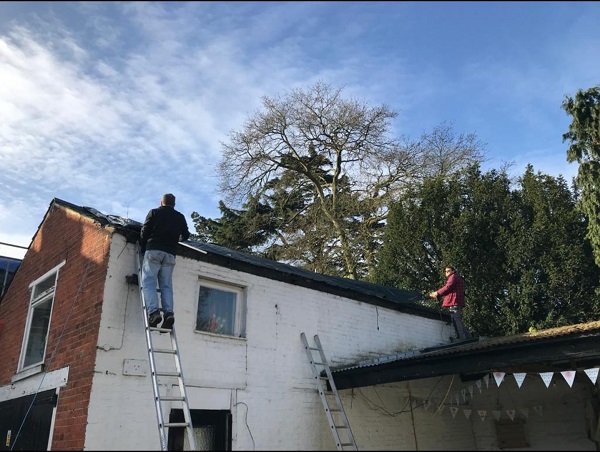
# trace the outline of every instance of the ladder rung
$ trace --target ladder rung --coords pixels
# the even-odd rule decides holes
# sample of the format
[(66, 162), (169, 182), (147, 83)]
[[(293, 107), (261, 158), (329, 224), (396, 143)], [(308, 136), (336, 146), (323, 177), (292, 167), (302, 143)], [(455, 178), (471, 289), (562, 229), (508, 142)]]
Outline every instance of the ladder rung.
[(184, 397), (180, 396), (164, 396), (159, 398), (163, 401), (184, 401), (185, 399)]
[(154, 353), (162, 353), (171, 354), (175, 354), (177, 353), (175, 350), (171, 349), (153, 349)]
[(186, 422), (182, 422), (184, 423), (166, 423), (165, 422), (164, 427), (188, 427), (189, 424)]
[(169, 328), (169, 329), (157, 327), (149, 327), (149, 330), (152, 331), (158, 331), (162, 333), (170, 332), (173, 330)]
[(354, 446), (354, 444), (352, 443), (341, 443), (341, 446)]
[(342, 425), (336, 425), (335, 428), (338, 429), (346, 429), (350, 427), (343, 425)]
[(178, 372), (157, 372), (156, 375), (159, 376), (175, 377), (179, 377), (181, 374)]

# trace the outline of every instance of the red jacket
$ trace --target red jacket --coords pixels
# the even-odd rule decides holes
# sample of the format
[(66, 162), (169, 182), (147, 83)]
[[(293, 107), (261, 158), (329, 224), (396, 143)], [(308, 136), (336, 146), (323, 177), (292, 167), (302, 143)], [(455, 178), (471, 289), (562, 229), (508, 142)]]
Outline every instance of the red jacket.
[(441, 288), (437, 290), (438, 295), (444, 296), (442, 307), (461, 306), (465, 306), (464, 290), (462, 277), (455, 272), (448, 277), (445, 285)]

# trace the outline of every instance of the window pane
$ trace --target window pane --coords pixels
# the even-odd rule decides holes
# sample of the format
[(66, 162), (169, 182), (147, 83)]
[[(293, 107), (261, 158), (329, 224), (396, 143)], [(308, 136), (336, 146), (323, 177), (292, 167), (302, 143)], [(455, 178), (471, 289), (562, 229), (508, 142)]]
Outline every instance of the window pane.
[(53, 299), (49, 297), (49, 299), (41, 303), (34, 308), (32, 318), (27, 345), (26, 355), (24, 362), (24, 367), (43, 362), (51, 308)]
[[(210, 451), (215, 450), (216, 443), (215, 438), (215, 427), (212, 425), (207, 425), (193, 428), (196, 442), (196, 450), (201, 451)], [(184, 440), (184, 450), (190, 450), (188, 437), (189, 436), (185, 435)]]
[(229, 335), (235, 335), (236, 302), (237, 294), (234, 292), (230, 292), (209, 287), (200, 286), (199, 304), (196, 325), (197, 330)]
[(52, 274), (47, 278), (36, 285), (34, 289), (34, 293), (33, 298), (34, 300), (39, 297), (39, 295), (47, 291), (53, 287), (55, 283), (56, 278), (56, 274)]
[(0, 298), (6, 293), (15, 273), (21, 262), (21, 260), (14, 259), (5, 257), (0, 257)]

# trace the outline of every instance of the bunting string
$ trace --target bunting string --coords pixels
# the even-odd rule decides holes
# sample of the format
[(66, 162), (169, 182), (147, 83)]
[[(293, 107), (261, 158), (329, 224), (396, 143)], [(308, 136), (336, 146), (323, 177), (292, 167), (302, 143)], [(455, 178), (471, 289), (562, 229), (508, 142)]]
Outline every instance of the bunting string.
[[(483, 378), (468, 386), (451, 393), (454, 376), (443, 398), (435, 397), (430, 397), (426, 399), (414, 398), (415, 406), (421, 406), (425, 411), (433, 407), (433, 414), (441, 414), (448, 404), (449, 412), (454, 419), (460, 411), (467, 420), (472, 416), (472, 409), (465, 407), (461, 411), (460, 405), (461, 399), (464, 405), (478, 394), (482, 394), (485, 385), (485, 389), (489, 389), (490, 374), (486, 374)], [(572, 370), (558, 372), (526, 373), (517, 373), (511, 374), (520, 390), (523, 386), (527, 375), (540, 377), (547, 389), (554, 378), (562, 377), (571, 389), (578, 371)], [(503, 417), (507, 417), (512, 421), (519, 417), (528, 419), (530, 415), (530, 407), (512, 407), (504, 410), (491, 410), (494, 419), (498, 421)], [(593, 384), (597, 383), (599, 368), (590, 368), (582, 371)], [(506, 380), (507, 374), (496, 370), (492, 375), (498, 389)], [(488, 410), (480, 409), (475, 412), (483, 423), (488, 415)], [(543, 415), (543, 406), (538, 404), (531, 407), (538, 417)], [(478, 393), (474, 391), (474, 386), (478, 389)]]

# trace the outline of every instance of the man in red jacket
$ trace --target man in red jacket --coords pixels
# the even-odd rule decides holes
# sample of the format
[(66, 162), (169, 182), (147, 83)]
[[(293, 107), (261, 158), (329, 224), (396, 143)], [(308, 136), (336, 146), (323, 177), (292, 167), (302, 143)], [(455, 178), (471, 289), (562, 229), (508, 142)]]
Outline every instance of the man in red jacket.
[(462, 318), (462, 312), (465, 305), (464, 289), (463, 282), (461, 277), (452, 266), (445, 266), (445, 272), (447, 279), (446, 284), (441, 288), (436, 291), (428, 293), (430, 297), (435, 298), (439, 296), (444, 296), (442, 307), (450, 309), (451, 317), (458, 339), (470, 339), (471, 335), (464, 325)]

